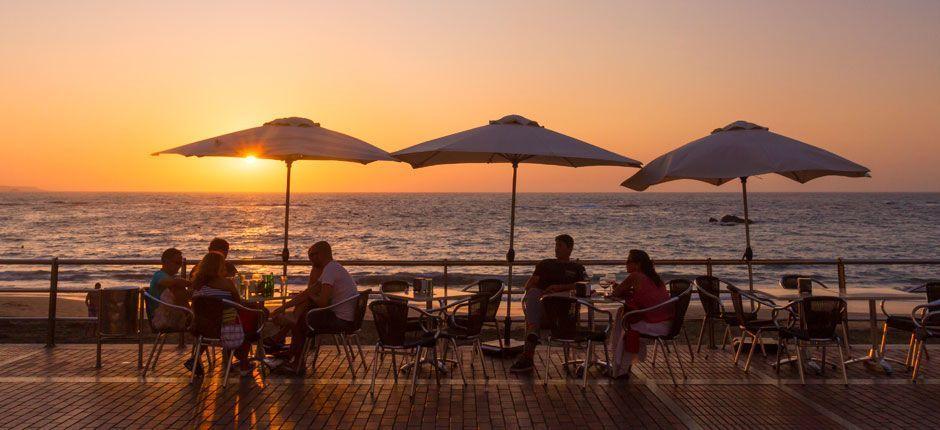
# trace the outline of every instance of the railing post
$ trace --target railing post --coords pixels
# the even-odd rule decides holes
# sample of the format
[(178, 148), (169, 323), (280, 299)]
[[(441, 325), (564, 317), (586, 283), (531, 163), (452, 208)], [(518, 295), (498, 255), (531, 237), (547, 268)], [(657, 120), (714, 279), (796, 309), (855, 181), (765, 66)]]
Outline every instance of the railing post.
[(706, 275), (709, 276), (713, 276), (713, 269), (711, 261), (712, 260), (711, 258), (707, 258), (706, 265)]
[(445, 296), (448, 292), (448, 286), (449, 282), (448, 277), (448, 267), (447, 258), (442, 261), (444, 262), (443, 269), (443, 276), (444, 288)]
[(838, 281), (839, 291), (840, 295), (844, 295), (846, 292), (846, 285), (845, 266), (843, 261), (841, 257), (837, 259)]
[(48, 311), (47, 317), (48, 321), (46, 347), (51, 348), (55, 346), (55, 332), (57, 295), (58, 273), (59, 266), (58, 257), (54, 257), (51, 264), (50, 285)]

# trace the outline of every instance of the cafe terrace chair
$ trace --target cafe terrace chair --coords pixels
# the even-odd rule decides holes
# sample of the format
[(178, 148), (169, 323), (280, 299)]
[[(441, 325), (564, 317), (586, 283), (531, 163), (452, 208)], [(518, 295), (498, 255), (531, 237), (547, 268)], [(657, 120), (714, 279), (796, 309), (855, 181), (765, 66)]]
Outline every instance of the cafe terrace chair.
[(186, 333), (191, 331), (194, 318), (194, 314), (189, 308), (168, 303), (160, 300), (150, 294), (149, 287), (144, 287), (143, 292), (146, 307), (150, 312), (147, 313), (152, 316), (152, 309), (156, 306), (164, 307), (184, 317), (184, 323), (183, 327), (177, 328), (158, 328), (154, 326), (152, 319), (148, 317), (148, 323), (150, 327), (151, 333), (156, 335), (155, 341), (146, 363), (143, 369), (142, 376), (146, 378), (148, 371), (155, 371), (163, 348), (169, 335), (173, 334)]
[[(547, 295), (542, 297), (540, 301), (544, 309), (543, 320), (543, 327), (548, 327), (549, 335), (546, 342), (550, 358), (552, 343), (559, 343), (563, 349), (564, 359), (563, 368), (569, 372), (568, 366), (583, 365), (582, 389), (585, 389), (590, 366), (600, 364), (593, 354), (594, 346), (598, 343), (602, 344), (606, 362), (610, 363), (607, 341), (613, 322), (612, 312), (598, 308), (590, 303), (570, 296)], [(593, 330), (579, 325), (581, 305), (607, 316), (607, 325), (601, 330)], [(579, 347), (584, 344), (585, 354), (585, 360), (570, 360), (570, 349)]]
[(138, 370), (143, 368), (143, 341), (141, 332), (143, 316), (143, 308), (141, 304), (141, 289), (136, 287), (120, 287), (114, 288), (98, 289), (98, 313), (95, 332), (96, 344), (96, 368), (102, 368), (102, 344), (104, 340), (135, 339), (138, 344)]
[(486, 317), (484, 321), (484, 325), (492, 325), (495, 330), (500, 347), (502, 348), (503, 344), (503, 335), (501, 331), (501, 325), (498, 319), (498, 313), (503, 296), (504, 290), (504, 285), (502, 280), (498, 279), (484, 279), (465, 287), (461, 291), (484, 293), (491, 295), (491, 298), (487, 307)]
[[(671, 305), (674, 309), (674, 318), (669, 332), (663, 336), (657, 336), (640, 333), (641, 338), (652, 340), (654, 344), (652, 365), (654, 365), (659, 346), (662, 345), (664, 358), (669, 373), (675, 387), (677, 382), (668, 357), (670, 351), (667, 342), (672, 343), (672, 350), (678, 363), (683, 379), (687, 379), (676, 340), (683, 328), (685, 316), (690, 303), (693, 288), (690, 282), (686, 289), (676, 295), (672, 295), (670, 299), (659, 304), (642, 309), (635, 310), (624, 313), (621, 320), (624, 333), (630, 330), (630, 320), (640, 317), (645, 313)], [(682, 284), (676, 282), (677, 286)]]
[(728, 285), (728, 290), (730, 294), (733, 310), (733, 314), (739, 323), (738, 327), (741, 333), (741, 337), (734, 354), (734, 364), (737, 365), (747, 337), (750, 336), (752, 340), (744, 367), (744, 373), (748, 372), (754, 351), (760, 346), (763, 355), (766, 357), (766, 348), (763, 341), (762, 336), (765, 332), (778, 330), (774, 319), (749, 319), (746, 315), (743, 303), (746, 295), (748, 299), (752, 298), (737, 287), (732, 285)]
[[(312, 309), (304, 316), (309, 334), (304, 345), (304, 357), (306, 357), (312, 347), (314, 351), (312, 367), (315, 373), (317, 363), (322, 335), (333, 335), (334, 339), (341, 348), (347, 360), (350, 371), (355, 379), (357, 367), (354, 363), (356, 359), (356, 353), (353, 347), (355, 345), (359, 355), (361, 365), (367, 373), (368, 368), (365, 362), (365, 357), (359, 339), (359, 335), (367, 308), (368, 301), (372, 292), (371, 290), (366, 290), (342, 301), (327, 307)], [(349, 302), (356, 302), (353, 325), (347, 330), (329, 330), (314, 328), (313, 323), (317, 315), (333, 310)]]
[[(799, 279), (809, 279), (809, 289), (806, 293), (812, 296), (812, 292), (815, 285), (824, 288), (822, 289), (830, 290), (829, 286), (812, 275), (788, 274), (782, 276), (779, 282), (779, 286), (784, 289), (797, 290), (799, 289)], [(845, 343), (844, 347), (849, 351), (851, 350), (851, 345), (849, 341), (848, 330), (848, 313), (847, 310), (843, 318), (841, 328)]]
[(911, 378), (912, 383), (916, 381), (921, 365), (921, 361), (926, 350), (926, 344), (929, 339), (935, 339), (940, 338), (940, 300), (936, 300), (922, 305), (916, 306), (912, 311), (911, 316), (915, 325), (915, 337), (913, 359), (914, 367)]
[[(437, 363), (436, 347), (441, 328), (439, 317), (431, 314), (419, 308), (398, 300), (381, 300), (369, 303), (369, 308), (372, 312), (378, 337), (372, 363), (373, 373), (369, 391), (374, 398), (375, 381), (378, 373), (380, 359), (384, 360), (386, 353), (392, 357), (392, 372), (397, 385), (399, 368), (396, 357), (400, 355), (413, 358), (412, 380), (410, 394), (411, 401), (414, 402), (415, 385), (423, 353), (431, 356), (432, 363)], [(409, 323), (409, 312), (417, 313), (421, 332), (417, 332), (406, 330)], [(439, 371), (436, 375), (439, 381)]]
[[(887, 358), (885, 359), (903, 364), (909, 369), (914, 365), (914, 346), (916, 339), (916, 328), (915, 319), (907, 315), (890, 315), (886, 309), (886, 301), (881, 301), (881, 309), (886, 318), (883, 328), (883, 334), (880, 347), (880, 356), (885, 357), (886, 346), (888, 330), (892, 329), (910, 333), (910, 337), (908, 351), (903, 361)], [(940, 281), (932, 281), (925, 284), (919, 289), (923, 289), (926, 294), (927, 302), (932, 302), (940, 300)], [(931, 311), (940, 310), (940, 308), (927, 310)]]
[[(263, 348), (261, 338), (264, 322), (264, 312), (260, 309), (249, 308), (230, 300), (207, 296), (202, 297), (196, 296), (192, 299), (192, 309), (194, 316), (192, 327), (192, 334), (195, 338), (193, 353), (194, 360), (191, 371), (190, 384), (194, 382), (197, 368), (201, 360), (202, 348), (212, 346), (221, 346), (221, 333), (223, 322), (223, 313), (226, 308), (231, 308), (240, 313), (257, 313), (257, 327), (254, 333), (245, 332), (245, 342), (257, 342), (256, 360), (263, 363)], [(230, 349), (223, 349), (223, 373), (222, 388), (226, 385), (234, 351)], [(214, 360), (209, 353), (209, 370), (212, 370)]]
[[(737, 315), (725, 311), (721, 296), (721, 285), (730, 286), (734, 285), (713, 276), (700, 276), (695, 278), (695, 283), (705, 315), (703, 319), (697, 343), (696, 353), (700, 353), (703, 339), (707, 330), (712, 331), (718, 321), (725, 323), (726, 328), (722, 337), (722, 350), (724, 350), (732, 335), (731, 328), (740, 326), (742, 322)], [(757, 308), (752, 311), (743, 314), (744, 322), (756, 319), (761, 306), (760, 302), (757, 302)]]
[[(488, 293), (477, 293), (473, 297), (456, 302), (441, 309), (446, 324), (439, 335), (444, 342), (442, 356), (444, 361), (456, 364), (460, 371), (464, 386), (467, 382), (460, 355), (460, 346), (472, 346), (470, 367), (474, 370), (474, 359), (478, 357), (484, 374), (484, 379), (489, 379), (486, 368), (481, 339), (483, 326), (489, 313), (492, 296)], [(452, 361), (447, 359), (447, 354), (450, 347), (454, 349), (455, 357)]]
[[(692, 281), (685, 279), (672, 279), (666, 283), (667, 288), (669, 289), (671, 298), (677, 297), (683, 294), (688, 290), (689, 292), (689, 297), (691, 298), (691, 289), (694, 288)], [(687, 331), (683, 321), (681, 329), (681, 331), (684, 337), (690, 354), (691, 359), (694, 363), (694, 354), (692, 346), (689, 340)], [(655, 354), (652, 362), (655, 364)], [(683, 312), (683, 320), (685, 314)]]
[(775, 318), (773, 320), (779, 334), (777, 349), (778, 363), (780, 354), (785, 351), (790, 340), (795, 344), (799, 373), (801, 381), (805, 385), (804, 355), (803, 348), (812, 347), (822, 348), (822, 370), (826, 367), (825, 355), (826, 347), (835, 346), (839, 353), (839, 363), (841, 367), (844, 384), (848, 385), (843, 348), (843, 341), (837, 333), (837, 328), (842, 322), (842, 317), (846, 310), (846, 302), (843, 298), (828, 296), (808, 296), (790, 303), (781, 309), (788, 311), (789, 317), (783, 325)]

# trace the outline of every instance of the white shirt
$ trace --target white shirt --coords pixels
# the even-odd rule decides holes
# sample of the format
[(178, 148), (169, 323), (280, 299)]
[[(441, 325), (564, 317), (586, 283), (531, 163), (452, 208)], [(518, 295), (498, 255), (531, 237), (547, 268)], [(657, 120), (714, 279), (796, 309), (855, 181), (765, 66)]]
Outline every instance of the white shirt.
[[(323, 284), (328, 284), (332, 286), (332, 295), (330, 305), (338, 303), (357, 295), (358, 291), (355, 281), (344, 267), (335, 261), (330, 261), (323, 269), (321, 276), (318, 280)], [(334, 314), (340, 319), (352, 322), (355, 318), (356, 301), (350, 301), (333, 310)]]

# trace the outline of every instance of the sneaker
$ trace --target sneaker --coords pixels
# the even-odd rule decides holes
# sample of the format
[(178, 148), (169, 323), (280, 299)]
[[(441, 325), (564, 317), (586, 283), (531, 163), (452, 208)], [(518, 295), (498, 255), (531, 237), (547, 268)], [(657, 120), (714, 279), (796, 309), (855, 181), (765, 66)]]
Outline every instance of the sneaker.
[[(184, 366), (188, 371), (192, 371), (194, 359), (190, 358), (184, 362)], [(196, 376), (203, 376), (204, 374), (204, 370), (202, 365), (201, 362), (197, 365), (195, 372)]]
[(521, 357), (510, 367), (509, 371), (515, 373), (528, 372), (533, 370), (534, 366), (533, 359), (525, 357)]

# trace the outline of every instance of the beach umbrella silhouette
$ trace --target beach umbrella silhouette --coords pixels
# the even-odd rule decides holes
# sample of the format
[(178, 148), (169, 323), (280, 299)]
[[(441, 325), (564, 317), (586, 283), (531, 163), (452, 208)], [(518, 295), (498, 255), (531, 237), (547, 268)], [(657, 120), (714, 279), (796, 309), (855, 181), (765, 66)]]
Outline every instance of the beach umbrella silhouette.
[[(172, 154), (200, 157), (251, 157), (284, 161), (287, 169), (284, 227), (284, 245), (281, 256), (285, 264), (289, 259), (288, 241), (289, 237), (290, 185), (292, 163), (301, 160), (327, 160), (353, 162), (365, 164), (375, 161), (398, 161), (383, 150), (359, 139), (325, 128), (307, 118), (291, 117), (278, 119), (265, 123), (261, 126), (222, 135), (170, 149), (157, 152), (151, 155)], [(287, 273), (286, 263), (283, 274)]]
[(742, 187), (746, 244), (743, 259), (747, 261), (749, 284), (753, 290), (753, 277), (751, 263), (753, 256), (751, 244), (747, 194), (747, 179), (751, 176), (774, 173), (802, 183), (824, 176), (869, 177), (869, 169), (823, 149), (771, 132), (768, 128), (744, 121), (736, 121), (722, 128), (715, 129), (709, 135), (686, 144), (655, 159), (627, 180), (621, 185), (641, 192), (653, 185), (680, 179), (694, 179), (717, 185), (739, 178)]
[[(417, 168), (446, 164), (475, 163), (508, 163), (513, 167), (509, 246), (506, 258), (509, 265), (508, 276), (507, 303), (511, 303), (513, 266), (515, 256), (514, 241), (517, 171), (519, 164), (526, 163), (575, 167), (598, 166), (617, 166), (640, 167), (641, 163), (637, 161), (543, 127), (536, 122), (518, 115), (509, 115), (485, 125), (432, 140), (392, 153), (392, 156)], [(508, 349), (519, 347), (509, 339), (511, 321), (510, 308), (507, 304), (503, 348)]]

